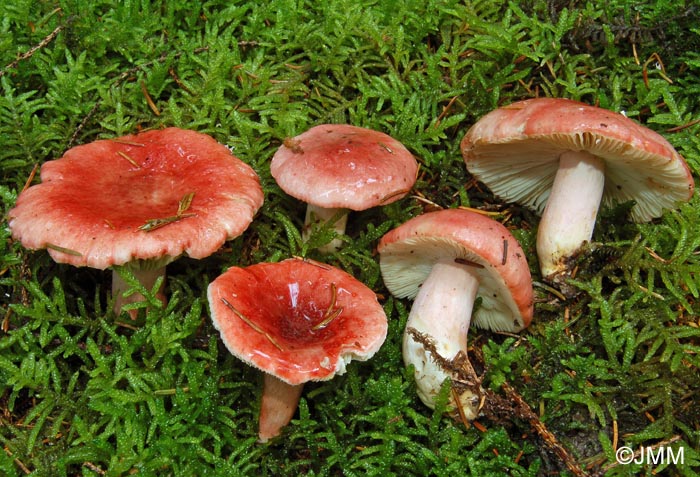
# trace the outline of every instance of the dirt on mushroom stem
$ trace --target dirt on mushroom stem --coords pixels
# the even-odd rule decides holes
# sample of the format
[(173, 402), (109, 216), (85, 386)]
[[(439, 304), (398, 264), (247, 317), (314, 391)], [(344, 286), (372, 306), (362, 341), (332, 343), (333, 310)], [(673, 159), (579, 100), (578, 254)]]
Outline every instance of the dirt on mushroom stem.
[(463, 409), (459, 409), (459, 397), (468, 392), (475, 396), (475, 400), (480, 406), (483, 401), (484, 392), (481, 385), (483, 379), (477, 375), (468, 358), (466, 351), (461, 350), (451, 359), (447, 359), (440, 355), (436, 348), (434, 340), (427, 335), (420, 332), (414, 328), (410, 327), (405, 331), (414, 340), (422, 345), (430, 354), (431, 359), (448, 375), (451, 376), (451, 384), (453, 391), (452, 401), (454, 405), (449, 412), (450, 416), (456, 419), (459, 418), (467, 425)]

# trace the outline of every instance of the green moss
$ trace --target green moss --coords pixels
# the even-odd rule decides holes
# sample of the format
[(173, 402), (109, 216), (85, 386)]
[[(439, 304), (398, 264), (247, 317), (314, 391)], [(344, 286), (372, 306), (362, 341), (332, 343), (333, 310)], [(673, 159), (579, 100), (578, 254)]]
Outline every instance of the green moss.
[[(45, 252), (28, 252), (12, 241), (5, 222), (0, 230), (0, 474), (9, 476), (140, 475), (545, 475), (566, 471), (524, 420), (510, 411), (479, 420), (487, 429), (468, 428), (443, 414), (450, 390), (446, 385), (435, 412), (424, 407), (416, 396), (411, 371), (404, 368), (400, 347), (410, 302), (393, 299), (383, 285), (374, 248), (382, 234), (433, 205), (483, 207), (499, 211), (525, 249), (535, 280), (540, 279), (533, 247), (538, 218), (527, 210), (500, 201), (468, 176), (458, 143), (473, 121), (497, 106), (535, 95), (568, 97), (620, 111), (664, 134), (686, 159), (696, 179), (700, 171), (700, 71), (698, 9), (690, 3), (567, 2), (538, 0), (521, 7), (515, 2), (404, 1), (248, 2), (179, 0), (175, 2), (66, 0), (58, 2), (20, 0), (4, 6), (0, 29), (0, 191), (5, 217), (35, 165), (57, 157), (73, 145), (161, 126), (191, 128), (213, 135), (259, 173), (267, 200), (248, 231), (204, 262), (183, 258), (168, 266), (169, 304), (163, 307), (149, 290), (139, 289), (149, 300), (136, 321), (112, 315), (107, 273), (54, 264)], [(629, 203), (602, 212), (591, 247), (581, 256), (573, 285), (582, 292), (574, 301), (562, 302), (545, 287), (536, 286), (536, 315), (532, 327), (517, 338), (474, 331), (469, 341), (485, 351), (485, 385), (499, 394), (503, 382), (511, 382), (582, 467), (612, 475), (696, 475), (700, 467), (700, 414), (697, 410), (700, 358), (700, 203), (695, 199), (649, 224), (628, 223)], [(352, 364), (345, 376), (306, 386), (299, 411), (281, 438), (264, 445), (256, 444), (256, 424), (261, 385), (260, 374), (229, 355), (207, 317), (206, 285), (228, 266), (281, 260), (292, 255), (327, 261), (355, 275), (379, 294), (390, 321), (387, 342), (372, 361)], [(386, 207), (351, 214), (342, 250), (322, 257), (314, 247), (332, 240), (333, 232), (322, 228), (306, 245), (300, 238), (304, 206), (279, 190), (269, 172), (269, 159), (283, 140), (322, 122), (347, 122), (384, 131), (406, 144), (422, 166), (412, 195)], [(615, 448), (649, 446), (668, 441), (685, 449), (685, 465), (615, 465)]]

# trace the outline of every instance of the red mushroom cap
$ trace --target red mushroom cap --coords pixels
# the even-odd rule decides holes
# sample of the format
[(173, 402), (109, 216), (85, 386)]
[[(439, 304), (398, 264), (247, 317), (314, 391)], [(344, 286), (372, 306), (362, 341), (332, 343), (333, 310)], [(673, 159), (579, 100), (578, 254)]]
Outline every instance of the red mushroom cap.
[(558, 167), (561, 154), (567, 151), (585, 151), (605, 161), (605, 184), (602, 201), (607, 205), (632, 200), (636, 202), (631, 211), (632, 220), (642, 222), (661, 215), (664, 209), (674, 208), (677, 202), (689, 200), (693, 193), (694, 183), (690, 170), (684, 160), (666, 139), (657, 133), (618, 113), (567, 99), (553, 98), (536, 98), (517, 102), (490, 112), (473, 125), (461, 142), (461, 149), (469, 172), (485, 184), (499, 197), (531, 207), (539, 213), (543, 211)]
[(329, 265), (297, 259), (289, 259), (278, 263), (261, 263), (244, 268), (232, 267), (210, 284), (208, 294), (212, 320), (230, 352), (245, 362), (294, 385), (313, 380), (327, 380), (345, 371), (345, 366), (353, 359), (364, 361), (374, 355), (384, 341), (387, 330), (386, 316), (374, 293), (362, 283), (343, 271)]
[(344, 208), (358, 211), (394, 202), (407, 194), (415, 182), (417, 170), (417, 162), (411, 153), (399, 142), (386, 134), (369, 129), (348, 125), (323, 124), (312, 128), (298, 136), (286, 140), (274, 155), (271, 164), (271, 173), (281, 188), (290, 195), (307, 203), (326, 208)]
[[(231, 154), (227, 148), (208, 135), (176, 128), (162, 130), (155, 130), (110, 140), (100, 140), (68, 150), (62, 158), (45, 163), (41, 169), (42, 182), (21, 193), (14, 208), (9, 213), (9, 223), (13, 236), (29, 249), (47, 248), (52, 257), (58, 262), (101, 269), (138, 260), (174, 258), (184, 253), (196, 259), (211, 255), (227, 240), (241, 235), (264, 200), (259, 180), (254, 170)], [(177, 212), (188, 195), (192, 199), (186, 210)], [(160, 227), (153, 226), (164, 219), (167, 223)]]
[(391, 293), (400, 298), (414, 298), (436, 262), (446, 259), (453, 259), (457, 262), (473, 264), (479, 279), (480, 288), (477, 295), (483, 299), (472, 320), (476, 326), (493, 330), (517, 332), (528, 326), (533, 316), (533, 292), (530, 271), (524, 252), (518, 242), (502, 224), (480, 214), (462, 209), (448, 209), (424, 214), (413, 218), (388, 233), (379, 241), (378, 250), (381, 255), (381, 269), (385, 284)]

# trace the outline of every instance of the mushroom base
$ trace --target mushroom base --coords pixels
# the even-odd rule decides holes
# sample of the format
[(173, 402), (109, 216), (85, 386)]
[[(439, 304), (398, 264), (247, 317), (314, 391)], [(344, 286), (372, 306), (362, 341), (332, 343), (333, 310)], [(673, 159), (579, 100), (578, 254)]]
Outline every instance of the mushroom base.
[(539, 225), (537, 239), (537, 251), (542, 275), (545, 280), (556, 285), (567, 296), (572, 296), (576, 291), (566, 284), (566, 279), (571, 276), (575, 258), (578, 252), (592, 237), (605, 183), (605, 166), (603, 161), (590, 153), (569, 151), (560, 156), (560, 162), (546, 206)]
[(281, 431), (291, 420), (297, 409), (304, 384), (292, 385), (287, 383), (276, 377), (265, 373), (264, 380), (263, 393), (259, 418), (259, 425), (258, 442), (265, 443), (270, 439), (279, 435)]
[[(309, 204), (307, 206), (304, 227), (302, 233), (302, 238), (306, 243), (314, 229), (322, 226), (329, 222), (336, 216), (341, 213), (342, 214), (332, 226), (337, 235), (341, 235), (345, 233), (348, 214), (348, 210), (341, 208), (325, 208)], [(319, 251), (323, 253), (330, 253), (338, 250), (342, 244), (341, 238), (334, 238), (331, 242), (323, 246), (319, 247)]]
[[(116, 270), (113, 270), (112, 277), (112, 295), (114, 299), (114, 311), (117, 316), (120, 315), (122, 307), (127, 304), (141, 302), (145, 301), (145, 297), (141, 293), (135, 292), (126, 297), (126, 292), (131, 289), (130, 285), (126, 283)], [(158, 278), (163, 277), (161, 285), (155, 296), (164, 304), (168, 303), (164, 293), (165, 281), (165, 266), (159, 268), (149, 269), (129, 268), (135, 277), (147, 290), (152, 290)], [(128, 313), (132, 320), (136, 319), (138, 314), (138, 310), (129, 310)]]
[(479, 282), (472, 266), (456, 263), (451, 259), (445, 259), (436, 263), (417, 294), (407, 322), (403, 343), (403, 354), (405, 365), (413, 365), (418, 395), (424, 404), (431, 408), (435, 408), (435, 400), (444, 381), (449, 377), (453, 382), (451, 405), (461, 410), (460, 414), (469, 420), (477, 418), (481, 389), (474, 379), (473, 371), (466, 358), (467, 336), (474, 302), (479, 286)]

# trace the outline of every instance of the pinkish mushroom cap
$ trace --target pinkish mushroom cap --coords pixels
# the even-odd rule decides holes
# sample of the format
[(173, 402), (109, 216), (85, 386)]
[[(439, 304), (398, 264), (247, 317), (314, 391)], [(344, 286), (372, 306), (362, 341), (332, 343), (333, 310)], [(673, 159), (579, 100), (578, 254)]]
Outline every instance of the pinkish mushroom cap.
[(539, 213), (543, 213), (559, 163), (560, 156), (567, 151), (587, 151), (605, 162), (605, 180), (603, 204), (608, 206), (632, 200), (636, 202), (630, 214), (635, 221), (644, 222), (661, 215), (665, 209), (673, 209), (678, 202), (690, 200), (694, 187), (692, 175), (684, 160), (667, 140), (659, 134), (618, 113), (572, 100), (557, 98), (539, 98), (516, 102), (493, 111), (483, 117), (470, 129), (461, 142), (461, 148), (469, 172), (489, 187), (497, 196), (532, 208)]
[[(307, 210), (303, 234), (305, 241), (309, 237), (312, 226), (331, 222), (335, 216), (335, 221), (332, 225), (337, 235), (343, 234), (346, 227), (348, 209), (359, 211), (391, 203), (405, 196), (415, 183), (418, 165), (414, 157), (400, 142), (381, 132), (349, 125), (324, 124), (312, 128), (298, 136), (286, 140), (274, 155), (271, 164), (271, 173), (281, 188), (290, 195), (307, 203)], [(337, 238), (319, 249), (323, 252), (332, 252), (340, 246), (341, 240)]]
[(208, 295), (213, 323), (220, 332), (223, 341), (232, 354), (247, 363), (292, 385), (313, 381), (327, 380), (344, 372), (347, 364), (353, 359), (362, 361), (371, 358), (386, 338), (387, 326), (386, 316), (373, 291), (345, 272), (329, 265), (297, 259), (289, 259), (278, 263), (261, 263), (244, 268), (232, 267), (209, 284)]
[(407, 194), (415, 182), (417, 170), (417, 162), (411, 153), (399, 142), (386, 134), (369, 129), (348, 125), (325, 124), (314, 127), (299, 135), (286, 141), (273, 156), (271, 164), (271, 173), (281, 188), (290, 195), (307, 203), (326, 208), (344, 208), (358, 211), (394, 202)]
[(417, 216), (386, 234), (379, 242), (380, 264), (385, 284), (392, 294), (400, 298), (412, 298), (416, 296), (435, 263), (445, 260), (469, 266), (479, 278), (481, 303), (472, 320), (477, 327), (498, 331), (518, 332), (529, 325), (533, 314), (533, 292), (530, 272), (525, 255), (519, 243), (503, 225), (481, 214), (462, 209), (446, 209)]
[(564, 282), (573, 270), (571, 259), (592, 236), (600, 203), (610, 206), (617, 202), (635, 201), (630, 217), (637, 222), (647, 221), (691, 198), (694, 190), (694, 183), (690, 170), (683, 159), (661, 135), (615, 112), (566, 99), (541, 98), (517, 102), (489, 113), (472, 126), (461, 142), (461, 149), (469, 172), (486, 185), (499, 197), (531, 207), (543, 216), (538, 229), (537, 248), (542, 275), (546, 280), (560, 284), (565, 294), (576, 293)]
[[(476, 418), (482, 393), (478, 384), (465, 384), (478, 382), (466, 358), (468, 328), (472, 319), (477, 326), (502, 331), (517, 332), (529, 325), (533, 314), (533, 292), (529, 268), (520, 245), (503, 225), (478, 213), (457, 209), (452, 209), (423, 214), (408, 221), (385, 235), (379, 243), (380, 265), (385, 284), (391, 293), (400, 298), (415, 298), (407, 320), (403, 343), (403, 357), (407, 366), (413, 366), (418, 395), (427, 406), (433, 408), (443, 382), (448, 378), (452, 378), (453, 390), (451, 402), (467, 420)], [(481, 298), (481, 305), (474, 311), (476, 298)]]
[(374, 355), (384, 341), (387, 331), (387, 319), (373, 292), (363, 284), (343, 271), (325, 264), (297, 259), (291, 259), (276, 263), (263, 263), (244, 268), (231, 268), (211, 283), (207, 291), (213, 324), (219, 330), (223, 341), (232, 354), (247, 363), (265, 372), (264, 386), (259, 419), (259, 439), (262, 443), (278, 435), (294, 414), (305, 382), (331, 379), (334, 375), (345, 373), (346, 365), (353, 359), (364, 361)]
[(46, 249), (56, 262), (102, 269), (117, 265), (132, 265), (136, 269), (144, 267), (159, 268), (183, 254), (199, 259), (211, 255), (226, 241), (240, 235), (248, 226), (263, 201), (263, 193), (256, 173), (208, 135), (176, 128), (169, 128), (106, 140), (100, 140), (68, 150), (62, 158), (45, 163), (41, 169), (42, 182), (23, 191), (9, 214), (9, 224), (13, 237), (30, 249)]

